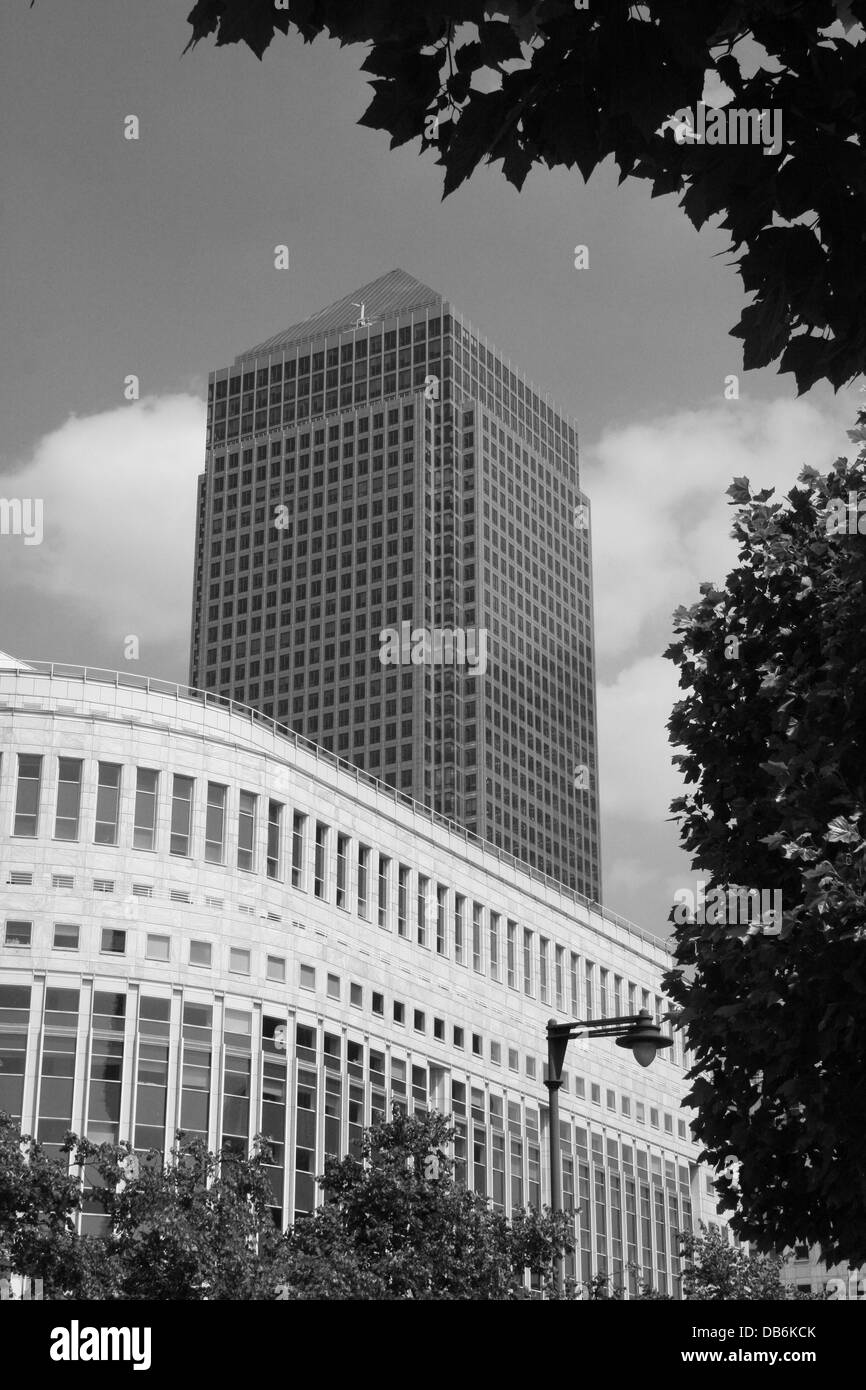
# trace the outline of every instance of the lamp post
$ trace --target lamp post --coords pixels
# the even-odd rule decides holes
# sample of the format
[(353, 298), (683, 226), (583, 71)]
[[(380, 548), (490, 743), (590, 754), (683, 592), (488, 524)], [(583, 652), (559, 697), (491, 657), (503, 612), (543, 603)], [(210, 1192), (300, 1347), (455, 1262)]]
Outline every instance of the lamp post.
[[(617, 1046), (630, 1049), (639, 1065), (648, 1068), (659, 1051), (672, 1045), (673, 1040), (662, 1035), (659, 1027), (647, 1010), (643, 1009), (637, 1014), (597, 1020), (579, 1020), (563, 1023), (549, 1018), (547, 1027), (548, 1057), (546, 1084), (550, 1096), (549, 1111), (550, 1181), (551, 1205), (554, 1212), (562, 1210), (562, 1183), (559, 1120), (559, 1093), (562, 1083), (562, 1074), (568, 1042), (574, 1037), (615, 1037)], [(558, 1255), (554, 1268), (554, 1287), (558, 1294), (562, 1292), (564, 1281), (564, 1260)]]

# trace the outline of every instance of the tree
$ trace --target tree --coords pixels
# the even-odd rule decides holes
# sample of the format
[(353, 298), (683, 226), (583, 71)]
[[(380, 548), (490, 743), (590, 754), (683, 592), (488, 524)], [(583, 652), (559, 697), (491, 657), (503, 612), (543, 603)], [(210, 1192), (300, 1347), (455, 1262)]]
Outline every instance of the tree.
[(749, 1300), (813, 1300), (815, 1296), (798, 1292), (782, 1279), (784, 1260), (780, 1255), (745, 1252), (744, 1248), (728, 1244), (727, 1238), (717, 1230), (698, 1234), (680, 1234), (681, 1255), (684, 1261), (683, 1280), (683, 1297), (690, 1301)]
[(570, 1248), (570, 1218), (521, 1209), (508, 1221), (482, 1198), (457, 1185), (446, 1149), (455, 1133), (441, 1114), (409, 1118), (396, 1112), (392, 1121), (364, 1133), (359, 1156), (328, 1160), (321, 1182), (326, 1201), (315, 1214), (298, 1222), (288, 1237), (288, 1273), (283, 1295), (290, 1299), (340, 1299), (507, 1300), (525, 1298), (524, 1279), (527, 1269), (537, 1276), (539, 1289), (551, 1294), (555, 1252)]
[[(297, 32), (308, 43), (324, 32), (341, 43), (369, 45), (362, 69), (371, 74), (374, 97), (359, 123), (389, 132), (392, 147), (417, 139), (437, 152), (447, 196), (484, 162), (501, 161), (505, 178), (520, 190), (532, 166), (577, 168), (585, 180), (611, 155), (622, 180), (630, 177), (652, 180), (652, 195), (675, 194), (696, 229), (719, 216), (747, 292), (754, 296), (731, 333), (743, 340), (745, 369), (780, 361), (779, 371), (794, 373), (799, 393), (823, 378), (838, 388), (866, 366), (866, 266), (862, 230), (866, 222), (866, 164), (862, 147), (866, 114), (866, 48), (851, 27), (866, 20), (866, 0), (608, 0), (576, 5), (573, 0), (367, 0), (197, 0), (189, 16), (191, 47), (213, 34), (218, 46), (245, 42), (260, 59), (277, 33)], [(737, 111), (780, 113), (779, 140), (752, 135), (751, 143), (717, 143), (717, 122), (702, 140), (693, 134), (708, 72), (728, 88)]]
[(107, 1235), (85, 1240), (81, 1297), (191, 1301), (223, 1299), (244, 1300), (276, 1298), (286, 1243), (270, 1217), (271, 1189), (265, 1165), (269, 1151), (261, 1144), (250, 1158), (227, 1149), (212, 1154), (201, 1139), (186, 1141), (180, 1134), (166, 1165), (154, 1152), (139, 1160), (126, 1144), (95, 1146), (84, 1140), (75, 1141), (72, 1160), (97, 1183), (108, 1222)]
[(676, 966), (664, 979), (696, 1057), (688, 1103), (698, 1108), (694, 1129), (710, 1162), (726, 1172), (718, 1180), (722, 1205), (739, 1235), (768, 1250), (803, 1241), (821, 1246), (826, 1259), (866, 1260), (866, 1028), (866, 855), (862, 821), (866, 789), (866, 517), (857, 507), (866, 505), (866, 409), (849, 437), (861, 448), (856, 460), (837, 459), (827, 476), (805, 467), (783, 505), (768, 489), (753, 494), (747, 478), (736, 479), (729, 493), (738, 509), (733, 533), (740, 545), (738, 563), (721, 589), (703, 583), (700, 602), (675, 614), (676, 640), (666, 654), (679, 666), (679, 684), (690, 693), (675, 705), (668, 727), (689, 792), (671, 803), (684, 845), (712, 888), (781, 891), (783, 920), (779, 934), (734, 932), (723, 924), (691, 920), (676, 926)]
[(77, 1240), (74, 1217), (80, 1206), (80, 1183), (67, 1174), (66, 1165), (61, 1165), (28, 1136), (22, 1136), (18, 1127), (6, 1112), (0, 1111), (0, 1278), (8, 1271), (32, 1278), (42, 1278), (45, 1297), (54, 1298), (78, 1278)]
[[(49, 1154), (29, 1136), (22, 1136), (8, 1115), (0, 1115), (0, 1249), (11, 1272), (43, 1279), (46, 1298), (194, 1300), (213, 1299), (274, 1299), (283, 1271), (285, 1239), (275, 1228), (268, 1210), (271, 1193), (265, 1165), (268, 1153), (262, 1145), (250, 1159), (228, 1151), (213, 1155), (199, 1139), (185, 1143), (180, 1135), (167, 1164), (154, 1152), (139, 1159), (126, 1144), (97, 1146), (70, 1133), (59, 1157)], [(108, 1223), (104, 1235), (78, 1236), (75, 1226), (84, 1186), (97, 1192)]]

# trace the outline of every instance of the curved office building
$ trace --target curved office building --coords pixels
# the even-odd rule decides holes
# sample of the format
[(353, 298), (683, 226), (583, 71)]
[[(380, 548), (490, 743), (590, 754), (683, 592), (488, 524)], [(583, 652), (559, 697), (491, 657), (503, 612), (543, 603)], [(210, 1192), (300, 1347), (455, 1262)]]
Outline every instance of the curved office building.
[[(246, 708), (173, 684), (98, 670), (37, 663), (0, 672), (0, 845), (3, 857), (0, 926), (0, 1104), (41, 1140), (56, 1145), (69, 1128), (93, 1138), (164, 1149), (178, 1128), (245, 1149), (259, 1130), (274, 1142), (273, 1207), (284, 1223), (314, 1206), (325, 1153), (346, 1151), (363, 1128), (396, 1102), (416, 1112), (435, 1107), (456, 1117), (456, 1159), (464, 1181), (502, 1210), (547, 1201), (547, 1094), (543, 1084), (546, 1020), (661, 1010), (660, 978), (670, 959), (660, 941), (411, 802), (396, 791)], [(578, 1200), (579, 1275), (606, 1269), (619, 1281), (631, 1260), (662, 1289), (677, 1290), (676, 1230), (715, 1217), (715, 1203), (680, 1106), (684, 1057), (680, 1040), (646, 1072), (609, 1040), (570, 1045), (560, 1103), (565, 1204)], [(82, 1217), (86, 1228), (99, 1226), (96, 1210)]]

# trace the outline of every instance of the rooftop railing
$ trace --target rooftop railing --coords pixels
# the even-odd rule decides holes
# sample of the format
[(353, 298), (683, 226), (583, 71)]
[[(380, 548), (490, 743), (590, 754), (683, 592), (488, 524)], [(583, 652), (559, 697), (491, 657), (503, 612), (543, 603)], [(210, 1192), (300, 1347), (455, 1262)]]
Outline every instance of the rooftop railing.
[(417, 816), (491, 855), (500, 863), (559, 893), (580, 906), (658, 948), (668, 951), (665, 941), (599, 904), (526, 862), (521, 860), (382, 780), (374, 777), (356, 765), (298, 734), (288, 726), (254, 708), (225, 696), (157, 678), (101, 668), (29, 659), (18, 668), (0, 671), (0, 679), (11, 676), (25, 679), (33, 674), (54, 679), (72, 680), (166, 696), (238, 716), (270, 733), (275, 741), (280, 740), (347, 775), (358, 785), (366, 786)]

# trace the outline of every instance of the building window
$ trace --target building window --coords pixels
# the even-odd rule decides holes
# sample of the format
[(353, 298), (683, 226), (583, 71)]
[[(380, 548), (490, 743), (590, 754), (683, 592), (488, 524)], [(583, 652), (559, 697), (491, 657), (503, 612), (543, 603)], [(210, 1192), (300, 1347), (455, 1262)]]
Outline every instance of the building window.
[(595, 1014), (594, 966), (588, 959), (585, 963), (585, 1000), (586, 1014), (587, 1018), (593, 1018)]
[(315, 968), (308, 965), (300, 965), (300, 987), (306, 989), (315, 990), (316, 986), (316, 975)]
[(398, 934), (404, 937), (408, 935), (408, 902), (410, 871), (408, 867), (401, 864), (398, 870)]
[(570, 959), (570, 1005), (573, 1019), (579, 1017), (580, 1011), (579, 980), (579, 957), (575, 954), (571, 952)]
[(166, 961), (170, 960), (170, 940), (168, 936), (148, 934), (146, 940), (146, 958), (151, 960)]
[(172, 855), (189, 857), (192, 819), (193, 787), (194, 783), (191, 777), (175, 774), (173, 778), (170, 843), (170, 851)]
[(472, 910), (472, 950), (473, 970), (478, 973), (483, 973), (483, 906), (473, 901)]
[(241, 789), (239, 797), (238, 832), (237, 867), (242, 870), (253, 871), (255, 864), (255, 837), (256, 831), (257, 795)]
[(524, 927), (523, 938), (523, 988), (525, 994), (531, 996), (533, 992), (532, 957), (532, 930)]
[(42, 757), (37, 755), (18, 754), (18, 774), (13, 834), (33, 838), (37, 835), (42, 763)]
[(434, 1017), (433, 1024), (433, 1033), (435, 1040), (444, 1041), (445, 1037), (445, 1019), (438, 1017)]
[(157, 813), (158, 772), (138, 767), (137, 771), (133, 834), (133, 848), (150, 851), (155, 850)]
[(31, 946), (32, 928), (32, 923), (23, 921), (7, 921), (5, 925), (5, 946), (10, 947), (27, 947)]
[(251, 966), (251, 954), (249, 950), (238, 948), (230, 948), (229, 969), (231, 973), (235, 973), (243, 975), (249, 975)]
[(438, 955), (447, 955), (447, 927), (446, 923), (447, 903), (447, 887), (437, 883), (437, 890), (436, 949)]
[(429, 878), (419, 874), (417, 881), (417, 940), (419, 945), (426, 948), (427, 942), (427, 901), (429, 886)]
[(516, 989), (517, 985), (516, 971), (517, 967), (516, 957), (517, 945), (517, 924), (511, 920), (507, 921), (507, 939), (506, 948), (507, 958), (506, 962), (507, 970), (507, 984), (509, 988)]
[(463, 1049), (464, 1045), (464, 1031), (463, 1027), (453, 1026), (453, 1046), (456, 1048)]
[(366, 845), (358, 844), (358, 863), (357, 894), (358, 916), (366, 921), (369, 917), (369, 877), (370, 849)]
[(501, 1065), (501, 1044), (495, 1041), (491, 1041), (490, 1046), (490, 1060), (495, 1065)]
[(555, 1002), (556, 1008), (560, 1011), (564, 1011), (565, 1007), (564, 990), (564, 949), (559, 946), (555, 946)]
[(98, 766), (98, 783), (96, 809), (95, 844), (116, 845), (118, 832), (121, 769), (120, 765), (100, 762)]
[(302, 813), (294, 811), (293, 816), (292, 845), (292, 866), (291, 875), (293, 888), (304, 889), (304, 848), (307, 816)]
[(372, 1013), (380, 1017), (384, 1017), (384, 994), (374, 991), (372, 992), (371, 1007)]
[(267, 955), (267, 979), (281, 983), (284, 983), (286, 979), (286, 962), (284, 958), (271, 955)]
[(403, 1002), (395, 1000), (393, 1004), (393, 1019), (395, 1024), (403, 1025), (405, 1022), (405, 1006)]
[(472, 1053), (476, 1056), (483, 1056), (483, 1047), (481, 1035), (474, 1032), (472, 1034)]
[(519, 1072), (519, 1053), (517, 1049), (509, 1048), (508, 1051), (508, 1067), (511, 1072)]
[(349, 836), (342, 834), (337, 835), (337, 867), (336, 890), (336, 906), (343, 909), (347, 909), (347, 859), (350, 841)]
[(500, 915), (491, 911), (489, 915), (489, 965), (491, 978), (498, 981), (500, 977)]
[(205, 858), (208, 863), (223, 864), (225, 855), (225, 823), (227, 799), (227, 790), (225, 786), (209, 782), (207, 793), (206, 828), (205, 833)]
[(320, 822), (316, 822), (315, 835), (314, 884), (314, 895), (321, 899), (326, 899), (326, 882), (327, 848), (328, 827)]
[(79, 947), (80, 929), (78, 925), (64, 924), (55, 924), (53, 942), (54, 949), (69, 950), (77, 950)]
[(268, 800), (267, 877), (277, 880), (282, 879), (282, 831), (283, 805), (275, 800)]
[(607, 969), (600, 968), (599, 975), (599, 989), (601, 1017), (606, 1019), (609, 1015), (609, 973)]
[(55, 826), (54, 834), (56, 839), (70, 841), (78, 840), (82, 769), (82, 760), (60, 757), (58, 761), (58, 783)]
[(350, 982), (350, 1006), (358, 1008), (362, 1008), (363, 1004), (363, 988), (361, 984), (354, 982)]
[(461, 895), (455, 893), (454, 906), (454, 939), (455, 961), (458, 965), (465, 965), (465, 898)]
[(414, 1030), (421, 1033), (426, 1033), (426, 1021), (425, 1014), (422, 1010), (414, 1009)]
[(329, 973), (327, 976), (327, 994), (329, 998), (339, 1000), (341, 996), (340, 981), (339, 977)]
[(388, 920), (388, 908), (390, 865), (390, 859), (380, 853), (378, 861), (378, 923), (379, 927), (387, 929), (389, 925)]
[(126, 930), (103, 928), (101, 935), (101, 952), (121, 955), (125, 953), (126, 945)]
[(543, 1004), (549, 1004), (549, 941), (544, 938), (539, 938), (539, 979), (540, 999)]
[(202, 966), (210, 968), (212, 963), (212, 947), (210, 942), (199, 940), (193, 940), (190, 942), (189, 957), (190, 964)]

